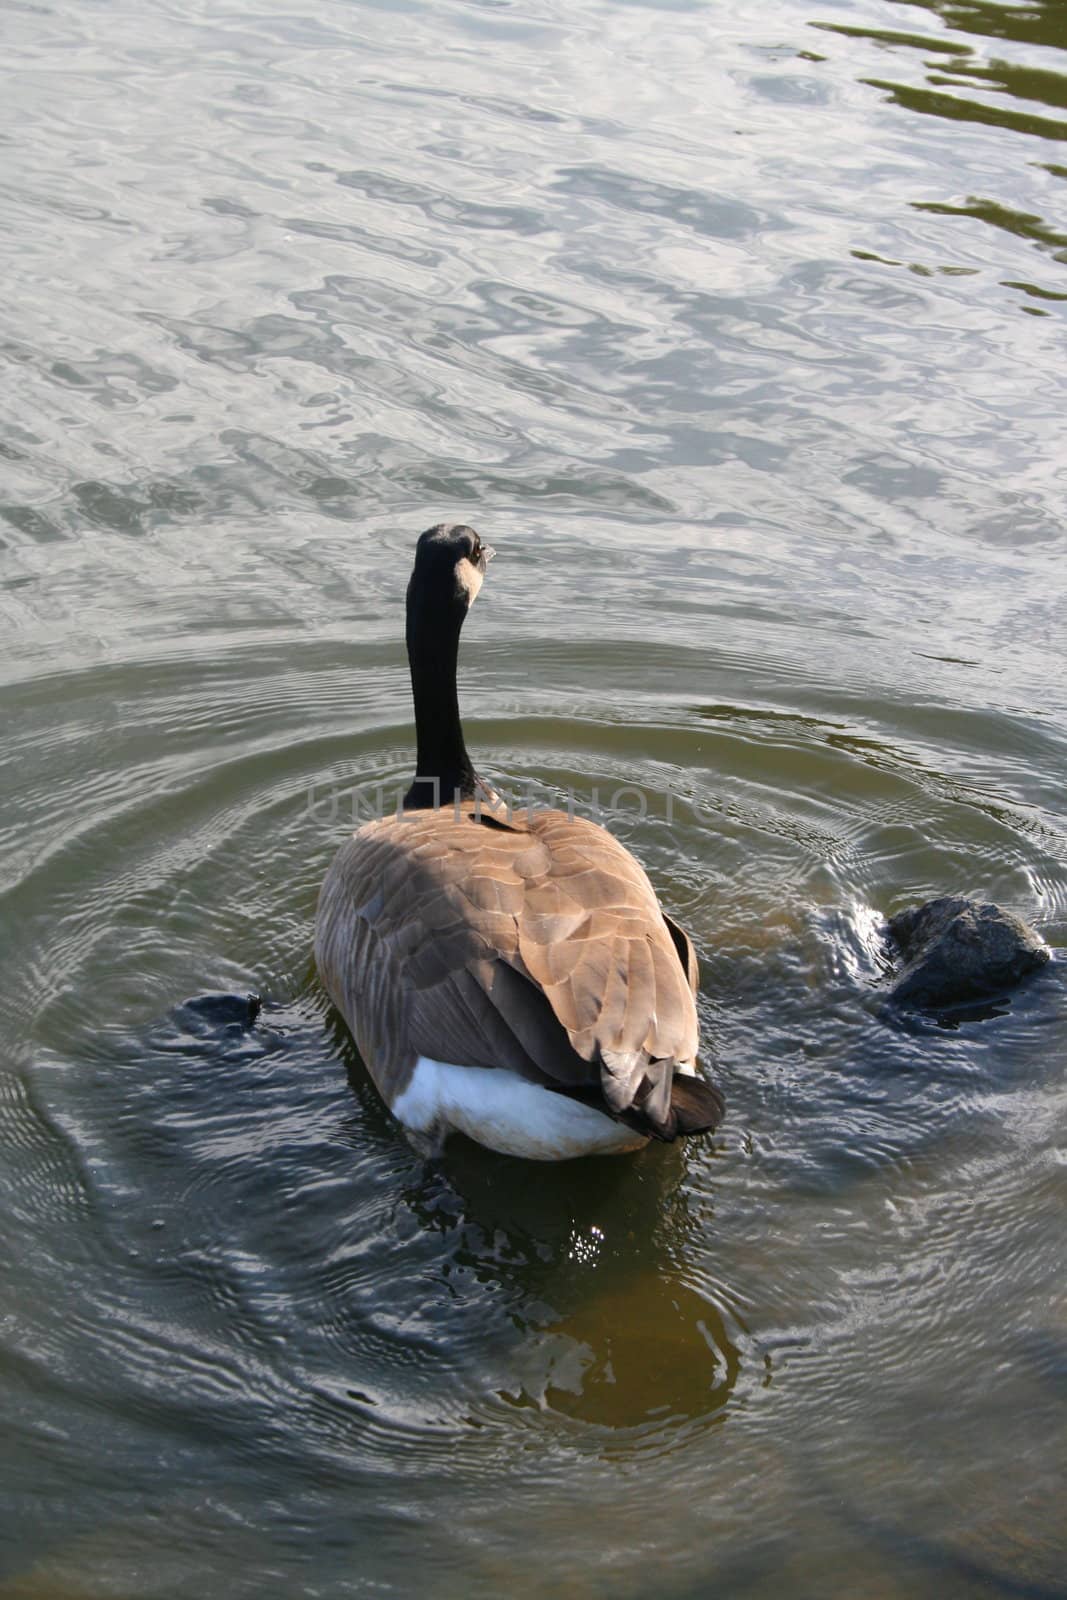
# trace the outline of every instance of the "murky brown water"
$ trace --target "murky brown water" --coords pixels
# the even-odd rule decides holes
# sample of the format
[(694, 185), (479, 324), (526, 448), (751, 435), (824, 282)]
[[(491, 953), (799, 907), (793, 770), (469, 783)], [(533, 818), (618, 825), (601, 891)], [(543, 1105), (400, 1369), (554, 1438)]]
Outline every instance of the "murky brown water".
[[(770, 3), (764, 6), (468, 2), (82, 6), (8, 5), (0, 165), (4, 430), (0, 444), (3, 1030), (0, 1076), (0, 1599), (205, 1596), (828, 1596), (1065, 1595), (1067, 1403), (1065, 1003), (1059, 963), (996, 1018), (950, 1030), (892, 1025), (879, 1002), (881, 916), (928, 894), (969, 889), (1010, 903), (1060, 948), (1067, 940), (1064, 322), (1067, 287), (1067, 4)], [(605, 808), (701, 951), (703, 1029), (730, 1112), (715, 1143), (535, 1170), (464, 1146), (427, 1168), (399, 1137), (318, 995), (308, 964), (315, 891), (356, 803), (408, 774), (412, 750), (400, 610), (415, 534), (442, 516), (473, 521), (500, 552), (465, 635), (462, 692), (471, 749), (494, 777)], [(252, 989), (268, 998), (254, 1035), (189, 997)]]

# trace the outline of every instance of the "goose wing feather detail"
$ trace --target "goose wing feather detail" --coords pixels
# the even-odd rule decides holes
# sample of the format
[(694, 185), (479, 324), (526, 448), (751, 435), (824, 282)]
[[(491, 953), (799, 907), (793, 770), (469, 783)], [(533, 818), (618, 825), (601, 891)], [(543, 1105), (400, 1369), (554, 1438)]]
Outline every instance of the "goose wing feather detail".
[(349, 1024), (369, 1068), (390, 1104), (402, 1093), (419, 1056), (486, 1068), (503, 1067), (534, 1081), (580, 1097), (660, 1138), (687, 1130), (671, 1108), (674, 1069), (693, 1070), (698, 1043), (695, 957), (686, 935), (664, 917), (642, 866), (607, 831), (592, 822), (553, 811), (518, 812), (505, 824), (464, 807), (410, 812), (365, 824), (339, 851), (323, 885), (317, 921), (316, 957), (326, 988)]

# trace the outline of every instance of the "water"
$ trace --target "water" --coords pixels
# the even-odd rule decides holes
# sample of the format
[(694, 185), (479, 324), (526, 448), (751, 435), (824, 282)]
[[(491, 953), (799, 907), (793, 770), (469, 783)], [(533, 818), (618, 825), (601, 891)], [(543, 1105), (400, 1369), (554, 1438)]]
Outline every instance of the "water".
[[(0, 1088), (1, 1598), (221, 1596), (1063, 1596), (1067, 1312), (1063, 1292), (1065, 1006), (1058, 964), (996, 1017), (953, 1029), (891, 1025), (879, 1004), (881, 917), (924, 896), (968, 889), (1009, 903), (1062, 948), (1067, 928), (1063, 318), (1067, 301), (1067, 5), (783, 0), (756, 7), (558, 1), (124, 7), (59, 3), (4, 8), (2, 579), (4, 726), (0, 844), (4, 1041)], [(472, 750), (493, 777), (602, 806), (700, 949), (704, 1039), (730, 1110), (715, 1142), (535, 1171), (464, 1146), (427, 1168), (397, 1134), (316, 988), (308, 959), (316, 889), (356, 806), (412, 763), (401, 605), (415, 534), (440, 517), (471, 520), (500, 552), (465, 634), (461, 692)], [(204, 995), (263, 993), (254, 1032)]]

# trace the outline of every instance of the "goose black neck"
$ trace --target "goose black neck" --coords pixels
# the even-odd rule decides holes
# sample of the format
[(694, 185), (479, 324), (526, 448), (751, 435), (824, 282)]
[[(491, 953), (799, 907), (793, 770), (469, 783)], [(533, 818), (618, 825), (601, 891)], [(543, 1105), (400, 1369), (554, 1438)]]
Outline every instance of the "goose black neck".
[(458, 707), (457, 672), (459, 638), (467, 607), (461, 600), (440, 607), (425, 604), (413, 581), (408, 593), (406, 642), (412, 682), (417, 740), (416, 776), (404, 800), (404, 809), (434, 808), (451, 804), (458, 793), (462, 799), (474, 796), (476, 777), (465, 745)]

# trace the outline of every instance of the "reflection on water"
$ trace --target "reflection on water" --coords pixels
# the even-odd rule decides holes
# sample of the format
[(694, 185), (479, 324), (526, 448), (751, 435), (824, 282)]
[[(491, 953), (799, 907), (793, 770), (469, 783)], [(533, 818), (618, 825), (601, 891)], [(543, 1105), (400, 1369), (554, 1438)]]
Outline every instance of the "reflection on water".
[[(1002, 229), (1019, 237), (1030, 239), (1047, 249), (1067, 245), (1067, 235), (1056, 232), (1037, 217), (1017, 212), (992, 202), (971, 201), (967, 206), (953, 206), (916, 202), (915, 209), (935, 214), (976, 217), (992, 226)], [(1059, 253), (1053, 259), (1067, 261), (1067, 255)]]
[[(860, 23), (820, 20), (813, 26), (851, 40), (867, 41), (887, 52), (921, 52), (926, 58), (923, 86), (880, 75), (862, 78), (864, 83), (887, 92), (892, 101), (906, 110), (961, 123), (980, 124), (1055, 142), (1067, 138), (1067, 122), (1026, 108), (1031, 105), (1067, 109), (1067, 77), (1046, 52), (1067, 47), (1067, 20), (1059, 0), (1031, 5), (957, 4), (949, 0), (893, 0), (894, 4), (931, 12), (945, 29), (1033, 47), (1038, 52), (1032, 60), (975, 59), (980, 46), (940, 33), (925, 34)], [(969, 195), (963, 204), (929, 200), (912, 202), (917, 212), (973, 218), (1034, 242), (1058, 264), (1067, 262), (1064, 233), (1038, 213), (1025, 212), (1001, 199)], [(1058, 301), (1063, 293), (1051, 285), (1040, 286), (1025, 279), (1001, 279), (1001, 284), (1038, 301)], [(1039, 306), (1023, 304), (1020, 309), (1035, 317), (1048, 314)], [(974, 272), (976, 268), (940, 266), (939, 271)], [(1042, 168), (1054, 176), (1061, 174), (1056, 164), (1044, 163)], [(862, 259), (885, 259), (866, 252), (854, 252)], [(911, 262), (911, 271), (926, 272), (931, 268)], [(901, 66), (907, 66), (909, 55), (900, 54)]]
[(976, 35), (992, 39), (1060, 49), (1067, 47), (1067, 23), (1060, 0), (1029, 0), (1023, 5), (1001, 3), (1001, 0), (892, 0), (893, 4), (927, 11), (938, 17), (945, 26), (964, 34)]
[(686, 1245), (693, 1228), (681, 1182), (684, 1172), (680, 1150), (655, 1152), (644, 1162), (593, 1163), (545, 1171), (516, 1185), (512, 1164), (457, 1140), (444, 1171), (420, 1175), (420, 1188), (406, 1197), (424, 1225), (448, 1237), (449, 1278), (468, 1273), (483, 1277), (490, 1263), (494, 1287), (506, 1294), (513, 1323), (525, 1336), (513, 1355), (514, 1373), (498, 1397), (513, 1405), (533, 1405), (612, 1432), (614, 1453), (622, 1457), (629, 1449), (670, 1451), (672, 1430), (681, 1422), (714, 1418), (728, 1400), (740, 1373), (739, 1331), (733, 1312), (720, 1309), (706, 1284), (698, 1294), (684, 1280)]
[[(1067, 123), (1030, 114), (1018, 113), (1001, 107), (930, 90), (923, 90), (883, 80), (869, 79), (870, 86), (887, 90), (894, 100), (907, 109), (960, 122), (974, 122), (1026, 133), (1033, 133), (1046, 140), (1067, 139)], [(962, 80), (933, 75), (927, 80), (934, 85), (958, 83)]]
[[(833, 6), (488, 5), (459, 0), (300, 10), (242, 0), (225, 12), (9, 8), (10, 118), (0, 190), (6, 423), (0, 441), (0, 663), (5, 691), (0, 873), (5, 1035), (0, 1081), (1, 1597), (226, 1594), (678, 1596), (1062, 1593), (1063, 959), (991, 1015), (944, 1029), (886, 1013), (884, 917), (929, 895), (973, 890), (1011, 905), (1061, 950), (1067, 941), (1062, 446), (1064, 7), (853, 0)], [(402, 1141), (314, 982), (308, 955), (317, 886), (361, 793), (402, 783), (411, 755), (401, 604), (416, 531), (446, 514), (474, 521), (500, 551), (465, 637), (461, 691), (471, 746), (494, 780), (604, 812), (698, 946), (704, 1050), (730, 1110), (715, 1142), (534, 1171), (459, 1142), (428, 1166)]]

